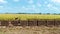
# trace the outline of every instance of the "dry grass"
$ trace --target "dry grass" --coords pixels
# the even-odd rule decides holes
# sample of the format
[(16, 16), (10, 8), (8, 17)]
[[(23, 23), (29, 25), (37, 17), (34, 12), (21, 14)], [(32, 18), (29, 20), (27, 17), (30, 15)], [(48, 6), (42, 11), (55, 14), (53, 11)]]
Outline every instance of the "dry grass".
[(0, 34), (60, 34), (60, 27), (44, 27), (46, 26), (42, 27), (44, 26), (39, 27), (35, 26), (36, 27), (30, 27), (26, 26), (28, 27), (12, 27), (4, 28), (0, 28)]

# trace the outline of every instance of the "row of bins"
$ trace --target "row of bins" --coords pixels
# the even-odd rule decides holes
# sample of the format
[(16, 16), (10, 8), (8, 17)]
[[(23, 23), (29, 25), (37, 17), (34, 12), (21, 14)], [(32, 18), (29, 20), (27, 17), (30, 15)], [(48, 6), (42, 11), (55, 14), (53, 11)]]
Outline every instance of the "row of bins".
[(0, 26), (9, 26), (9, 24), (12, 24), (14, 26), (60, 26), (60, 20), (21, 20), (19, 21), (0, 21)]

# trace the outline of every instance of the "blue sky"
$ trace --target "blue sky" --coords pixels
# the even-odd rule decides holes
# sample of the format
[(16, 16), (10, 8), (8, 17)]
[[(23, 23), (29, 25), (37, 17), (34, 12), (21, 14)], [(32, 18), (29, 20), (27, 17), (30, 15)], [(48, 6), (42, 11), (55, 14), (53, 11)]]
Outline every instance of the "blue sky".
[(0, 0), (0, 13), (7, 13), (5, 12), (10, 13), (60, 13), (60, 0)]

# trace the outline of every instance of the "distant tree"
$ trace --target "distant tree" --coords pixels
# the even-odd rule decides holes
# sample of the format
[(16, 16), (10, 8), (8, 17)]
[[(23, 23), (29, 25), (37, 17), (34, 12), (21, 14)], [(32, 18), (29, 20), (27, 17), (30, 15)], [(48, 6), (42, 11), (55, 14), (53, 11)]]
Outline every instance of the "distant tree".
[(7, 11), (5, 14), (9, 14)]
[(46, 13), (49, 14), (51, 13)]
[(54, 13), (54, 15), (57, 15), (57, 13)]
[(59, 16), (60, 14), (60, 13), (58, 14)]
[(41, 14), (43, 13), (38, 13)]

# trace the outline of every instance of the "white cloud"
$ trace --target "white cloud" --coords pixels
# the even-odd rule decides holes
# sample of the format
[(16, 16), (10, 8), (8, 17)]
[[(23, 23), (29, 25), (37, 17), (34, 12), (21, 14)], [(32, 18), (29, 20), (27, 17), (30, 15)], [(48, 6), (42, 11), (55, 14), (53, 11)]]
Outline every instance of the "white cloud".
[(44, 3), (47, 4), (49, 2), (45, 1)]
[(15, 2), (19, 2), (21, 0), (12, 0)]
[(60, 3), (60, 0), (52, 0), (52, 2), (55, 2)]
[(46, 6), (50, 9), (54, 9), (56, 10), (59, 9), (51, 4), (49, 4)]
[(37, 7), (34, 5), (29, 5), (31, 6), (28, 5), (27, 7), (23, 6), (22, 8), (26, 10), (33, 10)]
[(29, 5), (30, 4), (33, 4), (34, 3), (33, 0), (28, 0)]
[(50, 4), (48, 4), (47, 7), (50, 8), (53, 6)]
[(38, 5), (36, 6), (41, 7), (41, 4), (39, 3), (36, 4)]
[(8, 2), (4, 0), (0, 0), (0, 4), (2, 3), (6, 3)]
[(0, 6), (0, 8), (3, 8), (3, 6)]
[(24, 6), (23, 5), (21, 9), (24, 10), (28, 10), (28, 8)]
[(0, 6), (0, 9), (3, 9), (3, 6)]
[(26, 6), (22, 6), (20, 9), (20, 11), (28, 13), (37, 13), (41, 12), (40, 8), (39, 8), (34, 5), (29, 6), (29, 4), (26, 8)]
[(47, 10), (50, 10), (59, 11), (59, 9), (51, 4), (48, 4), (47, 6)]
[(32, 9), (35, 9), (37, 7), (34, 5), (32, 5)]

